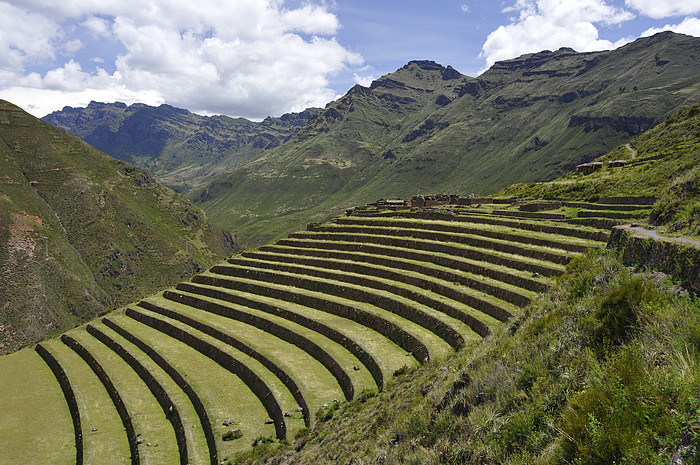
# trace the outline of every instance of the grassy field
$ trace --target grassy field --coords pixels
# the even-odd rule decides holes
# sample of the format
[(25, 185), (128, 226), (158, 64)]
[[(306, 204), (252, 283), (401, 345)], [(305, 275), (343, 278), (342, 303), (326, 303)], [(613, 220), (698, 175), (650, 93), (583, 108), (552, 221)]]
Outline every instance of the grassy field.
[(74, 464), (76, 452), (70, 413), (59, 384), (49, 368), (33, 349), (25, 349), (0, 358), (0, 425), (0, 463), (11, 465), (30, 464)]

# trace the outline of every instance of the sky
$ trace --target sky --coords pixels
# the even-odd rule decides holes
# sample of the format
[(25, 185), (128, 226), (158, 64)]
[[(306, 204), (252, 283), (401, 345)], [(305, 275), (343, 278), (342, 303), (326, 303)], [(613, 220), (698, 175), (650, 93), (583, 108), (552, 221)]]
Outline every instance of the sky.
[(39, 117), (67, 106), (84, 107), (91, 101), (174, 105), (202, 115), (223, 114), (257, 120), (315, 106), (320, 107), (346, 93), (354, 84), (368, 86), (373, 80), (399, 69), (411, 60), (432, 60), (476, 78), (495, 62), (528, 53), (570, 47), (581, 52), (612, 49), (665, 29), (700, 37), (700, 0), (241, 0), (0, 0), (0, 96)]

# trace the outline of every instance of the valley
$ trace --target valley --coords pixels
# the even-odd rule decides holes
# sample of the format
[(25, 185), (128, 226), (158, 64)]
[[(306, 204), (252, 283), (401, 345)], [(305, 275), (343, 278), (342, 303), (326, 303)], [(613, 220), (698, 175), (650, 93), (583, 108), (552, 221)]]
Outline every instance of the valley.
[(499, 62), (475, 79), (429, 60), (414, 61), (365, 87), (359, 85), (325, 107), (258, 122), (224, 117), (202, 117), (174, 107), (98, 103), (54, 113), (41, 122), (8, 102), (0, 101), (0, 154), (3, 158), (0, 189), (0, 379), (0, 463), (209, 464), (503, 463), (507, 464), (694, 463), (698, 460), (700, 413), (700, 274), (700, 125), (699, 38), (662, 32), (611, 51), (580, 53), (566, 47)]

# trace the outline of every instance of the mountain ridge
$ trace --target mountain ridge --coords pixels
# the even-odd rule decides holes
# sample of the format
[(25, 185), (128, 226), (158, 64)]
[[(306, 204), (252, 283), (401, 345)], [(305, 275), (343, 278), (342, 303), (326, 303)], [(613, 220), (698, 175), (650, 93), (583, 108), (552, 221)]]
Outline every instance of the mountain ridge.
[(246, 161), (262, 151), (281, 144), (317, 113), (319, 109), (311, 108), (298, 113), (288, 113), (276, 118), (269, 117), (259, 122), (219, 115), (211, 116), (198, 115), (187, 110), (164, 104), (156, 107), (139, 103), (128, 105), (121, 102), (105, 103), (92, 101), (86, 108), (65, 107), (42, 118), (46, 122), (72, 133), (109, 155), (147, 169), (162, 183), (178, 191), (185, 191), (226, 170)]
[(653, 126), (672, 113), (700, 99), (700, 39), (673, 33), (661, 33), (610, 51), (578, 53), (568, 49), (541, 52), (498, 63), (475, 79), (433, 62), (417, 60), (373, 82), (369, 87), (354, 86), (346, 95), (328, 105), (293, 138), (281, 146), (264, 153), (188, 194), (219, 222), (262, 244), (290, 230), (303, 218), (306, 222), (323, 219), (326, 211), (337, 211), (384, 197), (408, 197), (420, 193), (441, 191), (488, 194), (515, 182), (548, 181), (625, 143), (629, 137)]

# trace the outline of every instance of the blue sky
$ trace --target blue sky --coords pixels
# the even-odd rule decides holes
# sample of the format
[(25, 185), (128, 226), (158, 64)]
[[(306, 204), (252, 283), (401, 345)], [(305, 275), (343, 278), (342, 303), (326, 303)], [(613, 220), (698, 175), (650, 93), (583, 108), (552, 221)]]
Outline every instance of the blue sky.
[(40, 117), (64, 106), (83, 106), (92, 101), (158, 104), (167, 103), (202, 114), (225, 114), (257, 119), (326, 104), (357, 83), (365, 85), (415, 59), (430, 59), (475, 77), (496, 61), (546, 49), (555, 49), (565, 46), (584, 51), (611, 49), (663, 29), (700, 36), (700, 0), (433, 0), (429, 2), (413, 0), (115, 0), (0, 0), (0, 96)]

